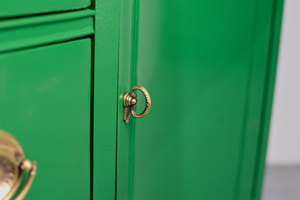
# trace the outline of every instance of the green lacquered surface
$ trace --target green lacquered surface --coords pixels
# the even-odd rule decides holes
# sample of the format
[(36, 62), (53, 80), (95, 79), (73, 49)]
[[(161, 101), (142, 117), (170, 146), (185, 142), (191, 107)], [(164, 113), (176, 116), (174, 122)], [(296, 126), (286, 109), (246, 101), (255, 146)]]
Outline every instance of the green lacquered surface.
[(37, 0), (30, 0), (26, 1), (20, 0), (3, 0), (1, 1), (0, 2), (0, 18), (7, 17), (12, 17), (26, 15), (30, 15), (44, 13), (56, 12), (60, 11), (71, 10), (86, 8), (91, 5), (91, 1), (89, 0), (41, 0), (43, 1)]
[[(247, 118), (245, 133), (242, 145), (241, 158), (241, 165), (239, 173), (240, 179), (238, 186), (238, 190), (237, 199), (248, 199), (251, 192), (251, 197), (256, 200), (260, 199), (260, 194), (259, 192), (262, 185), (262, 179), (257, 177), (257, 172), (263, 172), (266, 152), (265, 144), (260, 141), (267, 136), (269, 131), (263, 127), (269, 127), (270, 119), (270, 112), (272, 104), (272, 95), (268, 96), (271, 90), (272, 92), (275, 85), (269, 83), (270, 80), (274, 81), (275, 78), (276, 62), (270, 65), (270, 60), (277, 60), (278, 45), (279, 39), (282, 6), (283, 0), (268, 0), (266, 1), (258, 1), (257, 8), (257, 15), (255, 25), (255, 32), (253, 44), (254, 48), (252, 64), (252, 73), (250, 81)], [(255, 171), (254, 174), (248, 172), (253, 171), (253, 166)], [(275, 24), (280, 27), (274, 28)], [(255, 191), (256, 195), (253, 195), (253, 191)], [(258, 112), (260, 112), (260, 116), (258, 117)], [(257, 149), (253, 150), (254, 146)]]
[(261, 198), (261, 194), (263, 182), (264, 171), (265, 167), (266, 153), (265, 153), (267, 149), (269, 128), (271, 116), (273, 95), (275, 82), (277, 61), (278, 57), (279, 45), (281, 28), (282, 16), (284, 4), (284, 0), (275, 0), (272, 7), (273, 13), (271, 27), (271, 34), (269, 48), (269, 54), (268, 58), (266, 78), (265, 83), (266, 81), (265, 88), (263, 106), (262, 117), (260, 129), (260, 136), (258, 141), (257, 152), (253, 182), (255, 183), (252, 189), (252, 198), (258, 200)]
[(120, 16), (120, 0), (95, 0), (95, 26), (94, 51), (94, 107), (93, 105), (94, 115), (93, 124), (94, 122), (93, 149), (93, 199), (98, 200), (114, 200), (115, 198), (116, 161), (116, 150), (117, 122), (118, 78), (119, 50)]
[(26, 199), (34, 200), (61, 199), (90, 199), (90, 80), (91, 58), (91, 44), (90, 39), (82, 39), (82, 40), (52, 45), (15, 52), (2, 54), (0, 56), (0, 128), (12, 133), (19, 141), (23, 148), (26, 158), (37, 161), (38, 168), (36, 177)]
[(28, 17), (14, 19), (2, 20), (0, 23), (0, 52), (9, 51), (17, 49), (26, 48), (34, 46), (43, 45), (51, 43), (64, 41), (77, 38), (86, 36), (94, 33), (94, 22), (93, 18), (94, 12), (93, 10), (84, 10), (80, 11), (70, 12), (58, 14), (54, 14), (42, 16)]
[(135, 72), (136, 66), (135, 64), (136, 58), (135, 54), (136, 50), (136, 23), (135, 21), (137, 17), (136, 13), (137, 0), (124, 0), (121, 4), (120, 38), (119, 59), (119, 74), (118, 83), (119, 81), (118, 90), (119, 97), (118, 106), (118, 125), (117, 146), (117, 170), (116, 199), (121, 200), (132, 199), (132, 183), (134, 159), (134, 140), (135, 138), (134, 133), (135, 129), (134, 125), (135, 119), (134, 117), (130, 117), (129, 124), (124, 123), (124, 118), (123, 95), (131, 90), (131, 87), (135, 85), (136, 80), (136, 76)]
[[(258, 1), (251, 0), (243, 1), (234, 0), (226, 1), (188, 1), (184, 3), (177, 1), (152, 1), (140, 0), (137, 76), (137, 84), (145, 87), (150, 93), (152, 100), (152, 109), (145, 118), (136, 120), (136, 130), (128, 133), (133, 135), (135, 139), (119, 141), (130, 145), (131, 140), (135, 142), (132, 147), (128, 147), (128, 183), (128, 190), (133, 189), (133, 197), (125, 193), (117, 194), (122, 199), (150, 200), (155, 199), (203, 199), (207, 200), (224, 199), (228, 200), (239, 199), (250, 199), (258, 138), (261, 124), (262, 106), (268, 55), (272, 16), (272, 9), (265, 8), (266, 14), (258, 13)], [(119, 133), (128, 131), (124, 125), (119, 125)], [(274, 1), (269, 1), (264, 4), (272, 7)], [(131, 162), (135, 162), (130, 170)], [(132, 176), (129, 174), (134, 169)], [(143, 103), (139, 98), (139, 104)]]

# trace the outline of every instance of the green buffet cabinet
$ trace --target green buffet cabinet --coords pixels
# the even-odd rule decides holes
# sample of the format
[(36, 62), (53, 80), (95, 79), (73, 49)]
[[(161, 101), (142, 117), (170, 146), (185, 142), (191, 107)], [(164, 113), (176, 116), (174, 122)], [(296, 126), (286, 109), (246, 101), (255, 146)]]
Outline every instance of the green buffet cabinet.
[[(261, 191), (276, 68), (283, 0), (231, 0), (227, 1), (217, 0), (208, 1), (200, 0), (175, 1), (167, 0), (65, 0), (25, 1), (16, 0), (0, 2), (0, 129), (10, 133), (19, 141), (27, 159), (37, 161), (37, 174), (25, 199), (32, 200), (83, 200), (88, 199), (103, 200), (259, 200)], [(143, 118), (130, 117), (127, 124), (124, 120), (124, 96), (134, 85), (141, 85), (149, 92), (152, 104), (149, 113)], [(141, 91), (135, 91), (137, 97), (136, 112), (141, 113), (149, 104)], [(4, 195), (4, 167), (0, 164), (0, 194)], [(20, 188), (26, 185), (26, 173)]]

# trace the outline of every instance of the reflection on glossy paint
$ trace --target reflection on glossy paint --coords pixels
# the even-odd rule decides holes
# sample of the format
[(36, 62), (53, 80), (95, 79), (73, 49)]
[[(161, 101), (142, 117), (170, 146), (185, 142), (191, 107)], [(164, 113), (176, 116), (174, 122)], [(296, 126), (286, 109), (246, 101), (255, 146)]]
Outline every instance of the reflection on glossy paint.
[(59, 81), (58, 77), (53, 77), (51, 78), (46, 80), (42, 82), (40, 87), (39, 88), (40, 91), (44, 92), (50, 89), (58, 86), (60, 81)]

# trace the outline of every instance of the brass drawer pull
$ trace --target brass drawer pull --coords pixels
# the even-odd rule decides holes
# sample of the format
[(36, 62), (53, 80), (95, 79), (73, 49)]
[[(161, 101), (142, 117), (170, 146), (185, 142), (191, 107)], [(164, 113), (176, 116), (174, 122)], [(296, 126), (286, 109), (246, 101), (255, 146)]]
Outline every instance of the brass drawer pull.
[(35, 176), (37, 168), (36, 162), (32, 162), (26, 159), (24, 155), (23, 150), (20, 145), (14, 137), (8, 133), (0, 129), (0, 199), (5, 200), (11, 200), (17, 191), (21, 183), (23, 178), (24, 172), (30, 171), (27, 180), (25, 184), (15, 198), (15, 200), (20, 200), (24, 199), (30, 188)]
[[(138, 86), (135, 86), (131, 89), (130, 94), (128, 91), (124, 96), (123, 101), (124, 109), (125, 107), (124, 114), (124, 120), (127, 124), (128, 123), (130, 116), (130, 112), (134, 117), (139, 118), (141, 118), (147, 115), (151, 107), (151, 100), (150, 96), (148, 92), (144, 87), (140, 86), (136, 85)], [(137, 99), (137, 95), (133, 92), (136, 90), (140, 90), (144, 95), (146, 99), (146, 106), (143, 112), (139, 114), (134, 111), (135, 106), (136, 108)]]

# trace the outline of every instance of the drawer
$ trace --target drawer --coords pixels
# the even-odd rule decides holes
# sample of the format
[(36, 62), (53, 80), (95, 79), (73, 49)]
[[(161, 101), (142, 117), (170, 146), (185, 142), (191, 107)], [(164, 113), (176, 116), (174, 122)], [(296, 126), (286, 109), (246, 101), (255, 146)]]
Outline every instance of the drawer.
[(75, 0), (31, 0), (27, 1), (19, 0), (3, 0), (1, 1), (0, 2), (0, 18), (7, 17), (12, 17), (26, 15), (30, 15), (43, 13), (56, 12), (61, 11), (72, 10), (86, 8), (90, 6), (91, 2), (90, 0), (79, 0), (81, 1)]
[(26, 158), (37, 161), (37, 175), (29, 192), (26, 199), (62, 199), (66, 200), (83, 199), (90, 199), (90, 111), (91, 57), (91, 39), (83, 39), (75, 41), (24, 50), (0, 54), (0, 128), (12, 133), (22, 145)]

